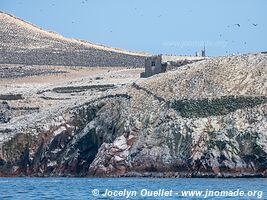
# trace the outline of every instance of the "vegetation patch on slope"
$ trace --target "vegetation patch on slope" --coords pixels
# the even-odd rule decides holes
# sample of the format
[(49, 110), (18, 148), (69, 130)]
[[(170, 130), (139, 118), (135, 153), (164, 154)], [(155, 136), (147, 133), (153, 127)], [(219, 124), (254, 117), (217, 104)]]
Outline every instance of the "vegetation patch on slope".
[(213, 116), (221, 115), (225, 115), (231, 112), (233, 112), (239, 109), (248, 108), (252, 108), (258, 105), (262, 104), (267, 103), (267, 97), (263, 96), (223, 96), (220, 98), (210, 99), (206, 98), (200, 99), (184, 99), (176, 100), (170, 103), (171, 108), (175, 109), (183, 117), (189, 118), (194, 117), (199, 118)]

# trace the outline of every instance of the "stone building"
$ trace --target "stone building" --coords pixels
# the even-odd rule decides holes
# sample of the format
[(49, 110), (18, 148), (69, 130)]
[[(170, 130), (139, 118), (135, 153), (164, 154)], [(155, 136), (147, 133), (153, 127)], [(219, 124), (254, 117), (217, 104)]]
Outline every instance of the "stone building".
[(152, 76), (156, 74), (157, 74), (161, 73), (166, 72), (167, 68), (167, 63), (162, 63), (162, 55), (159, 55), (155, 56), (147, 57), (145, 60), (145, 72), (143, 72), (141, 73), (141, 77), (144, 78)]
[(204, 50), (201, 51), (201, 56), (185, 56), (165, 55), (159, 55), (148, 57), (145, 60), (145, 72), (142, 72), (141, 74), (141, 78), (146, 78), (152, 76), (156, 74), (163, 73), (170, 70), (174, 70), (179, 67), (196, 62), (207, 59), (209, 58), (205, 56), (205, 47)]

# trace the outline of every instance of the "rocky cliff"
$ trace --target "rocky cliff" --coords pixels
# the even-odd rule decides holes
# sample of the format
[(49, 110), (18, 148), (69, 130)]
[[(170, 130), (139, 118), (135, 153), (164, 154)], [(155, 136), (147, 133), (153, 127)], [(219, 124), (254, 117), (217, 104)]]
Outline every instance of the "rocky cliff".
[(145, 54), (141, 53), (128, 52), (128, 51), (112, 48), (94, 44), (84, 41), (72, 39), (68, 39), (56, 33), (45, 31), (38, 27), (11, 15), (0, 12), (0, 64), (13, 64), (36, 65), (50, 65), (71, 66), (112, 67), (116, 66), (123, 67), (142, 67), (144, 64)]
[[(229, 56), (214, 58), (185, 66), (175, 70), (146, 79), (139, 79), (135, 81), (113, 89), (94, 98), (85, 97), (77, 104), (70, 106), (56, 116), (41, 121), (38, 116), (25, 123), (13, 130), (4, 129), (1, 134), (12, 135), (7, 139), (3, 139), (1, 145), (0, 176), (17, 176), (21, 175), (34, 176), (145, 176), (168, 177), (267, 177), (267, 55), (259, 53), (236, 56)], [(6, 121), (9, 116), (1, 116), (2, 121)], [(7, 104), (1, 106), (7, 109)]]

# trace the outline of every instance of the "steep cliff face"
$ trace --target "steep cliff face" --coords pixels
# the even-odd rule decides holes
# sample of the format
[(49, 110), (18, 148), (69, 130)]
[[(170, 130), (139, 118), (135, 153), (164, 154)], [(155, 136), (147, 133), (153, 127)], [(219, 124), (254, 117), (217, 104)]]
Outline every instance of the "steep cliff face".
[[(255, 97), (246, 97), (251, 103), (251, 104), (225, 114), (230, 104), (236, 105), (235, 98), (231, 97), (223, 97), (223, 100), (227, 99), (228, 101), (226, 105), (219, 104), (212, 105), (213, 101), (202, 107), (216, 107), (219, 105), (219, 112), (216, 108), (214, 114), (202, 116), (197, 115), (188, 117), (183, 115), (177, 110), (170, 107), (164, 102), (154, 102), (152, 97), (146, 107), (141, 106), (139, 113), (136, 108), (131, 111), (131, 117), (128, 121), (133, 123), (122, 136), (116, 139), (113, 143), (103, 144), (99, 150), (95, 160), (90, 167), (90, 173), (97, 175), (107, 174), (111, 175), (115, 174), (119, 175), (136, 176), (173, 176), (200, 177), (207, 176), (214, 177), (231, 176), (229, 177), (256, 176), (266, 176), (267, 159), (266, 148), (266, 97), (259, 97), (263, 102), (258, 104), (253, 103)], [(201, 103), (203, 106), (203, 100), (195, 100), (194, 104)], [(189, 110), (197, 113), (198, 111), (193, 109)], [(187, 105), (193, 105), (190, 100)], [(145, 96), (141, 98), (147, 100)]]
[(50, 122), (50, 126), (43, 128), (41, 125), (15, 135), (11, 140), (5, 141), (2, 145), (2, 154), (0, 164), (0, 174), (4, 176), (23, 175), (46, 176), (148, 176), (169, 177), (241, 177), (252, 176), (267, 177), (267, 75), (266, 70), (267, 58), (266, 54), (250, 54), (248, 55), (216, 58), (185, 66), (179, 69), (152, 77), (148, 79), (139, 80), (134, 83), (110, 91), (108, 95), (104, 95), (88, 102), (72, 108)]

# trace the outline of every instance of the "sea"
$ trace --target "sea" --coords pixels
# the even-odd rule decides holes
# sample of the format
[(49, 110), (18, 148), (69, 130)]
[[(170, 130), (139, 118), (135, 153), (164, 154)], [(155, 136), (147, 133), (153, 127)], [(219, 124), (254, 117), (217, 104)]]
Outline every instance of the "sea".
[(0, 199), (25, 200), (53, 199), (64, 200), (80, 200), (87, 199), (91, 200), (98, 199), (116, 200), (129, 199), (163, 200), (182, 199), (188, 200), (193, 199), (251, 199), (267, 199), (267, 178), (253, 178), (229, 179), (185, 178), (170, 179), (146, 178), (0, 178)]

